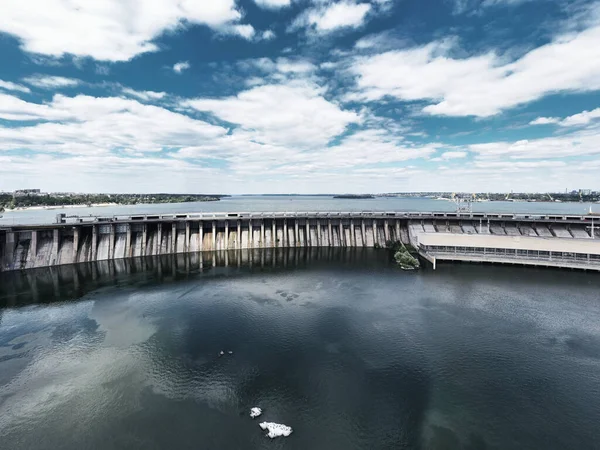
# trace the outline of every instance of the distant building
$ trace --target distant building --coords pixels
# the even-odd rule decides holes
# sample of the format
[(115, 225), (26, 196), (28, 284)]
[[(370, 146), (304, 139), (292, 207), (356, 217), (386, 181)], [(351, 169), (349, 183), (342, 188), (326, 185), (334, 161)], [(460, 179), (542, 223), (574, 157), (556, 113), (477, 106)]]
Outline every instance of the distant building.
[(580, 192), (581, 195), (591, 195), (593, 193), (591, 189), (581, 189)]
[(15, 196), (36, 195), (42, 194), (40, 189), (23, 189), (21, 190), (16, 190), (14, 193)]

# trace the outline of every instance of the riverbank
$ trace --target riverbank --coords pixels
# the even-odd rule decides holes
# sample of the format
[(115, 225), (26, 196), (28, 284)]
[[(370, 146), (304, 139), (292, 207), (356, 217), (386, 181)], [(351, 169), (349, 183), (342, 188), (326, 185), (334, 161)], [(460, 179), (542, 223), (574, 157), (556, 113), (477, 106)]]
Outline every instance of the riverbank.
[(43, 210), (52, 210), (71, 209), (76, 208), (97, 207), (101, 207), (118, 206), (118, 203), (94, 203), (92, 204), (88, 204), (66, 205), (44, 206), (17, 207), (13, 209), (7, 209), (7, 212), (30, 211)]

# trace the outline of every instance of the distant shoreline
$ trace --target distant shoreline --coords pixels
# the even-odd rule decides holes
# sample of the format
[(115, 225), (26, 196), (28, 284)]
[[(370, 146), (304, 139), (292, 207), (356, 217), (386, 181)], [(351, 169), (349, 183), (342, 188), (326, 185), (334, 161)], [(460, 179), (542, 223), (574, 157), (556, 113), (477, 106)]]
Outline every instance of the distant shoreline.
[(340, 195), (336, 195), (332, 197), (335, 199), (374, 199), (375, 197), (374, 195), (368, 194), (344, 194)]
[(89, 204), (67, 205), (57, 205), (39, 206), (17, 207), (13, 209), (6, 209), (5, 213), (6, 212), (31, 211), (29, 210), (56, 210), (76, 208), (100, 207), (117, 206), (121, 205), (117, 203), (95, 203), (93, 204)]

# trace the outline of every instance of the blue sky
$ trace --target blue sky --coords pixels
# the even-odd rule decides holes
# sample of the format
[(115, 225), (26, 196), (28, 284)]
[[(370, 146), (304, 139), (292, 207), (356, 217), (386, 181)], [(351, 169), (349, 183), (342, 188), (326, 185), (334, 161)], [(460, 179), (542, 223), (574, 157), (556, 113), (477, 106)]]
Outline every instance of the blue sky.
[(600, 1), (580, 0), (68, 0), (3, 0), (0, 34), (0, 190), (39, 188), (48, 191), (112, 192), (309, 193), (425, 191), (559, 191), (582, 188), (600, 190)]

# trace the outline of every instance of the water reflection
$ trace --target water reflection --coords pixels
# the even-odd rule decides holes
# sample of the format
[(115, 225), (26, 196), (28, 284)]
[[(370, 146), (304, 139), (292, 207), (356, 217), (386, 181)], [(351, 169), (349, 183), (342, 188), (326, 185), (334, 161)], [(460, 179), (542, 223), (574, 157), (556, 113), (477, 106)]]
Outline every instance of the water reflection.
[(154, 256), (150, 257), (102, 261), (12, 272), (0, 273), (0, 307), (12, 307), (38, 303), (46, 303), (78, 298), (100, 287), (117, 284), (121, 281), (130, 284), (133, 278), (140, 283), (149, 282), (161, 283), (180, 280), (195, 274), (201, 274), (219, 267), (254, 269), (271, 269), (300, 268), (333, 261), (350, 264), (361, 261), (368, 255), (383, 264), (389, 259), (386, 252), (360, 248), (320, 248), (251, 249)]

